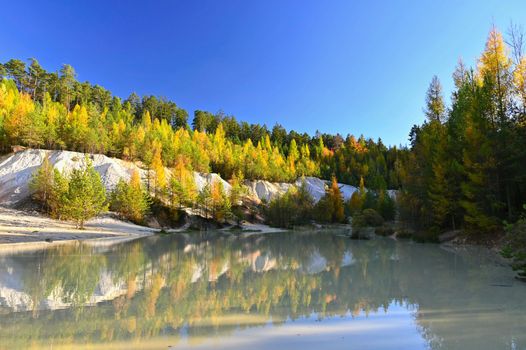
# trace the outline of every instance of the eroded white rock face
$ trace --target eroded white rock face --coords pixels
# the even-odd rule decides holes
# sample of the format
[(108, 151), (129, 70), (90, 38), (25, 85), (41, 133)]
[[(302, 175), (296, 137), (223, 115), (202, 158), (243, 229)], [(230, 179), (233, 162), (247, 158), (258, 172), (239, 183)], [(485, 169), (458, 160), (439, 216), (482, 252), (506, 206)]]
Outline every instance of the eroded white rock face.
[[(47, 295), (38, 300), (34, 300), (28, 292), (31, 290), (31, 281), (24, 279), (25, 270), (29, 268), (21, 264), (10, 258), (2, 258), (0, 261), (0, 307), (8, 309), (15, 312), (21, 312), (35, 310), (51, 310), (62, 309), (70, 307), (71, 303), (64, 301), (64, 292), (59, 286), (54, 289)], [(98, 283), (95, 287), (95, 292), (87, 299), (87, 304), (95, 304), (106, 301), (112, 300), (119, 296), (126, 294), (127, 289), (125, 283), (114, 278), (111, 271), (103, 270)]]
[[(9, 207), (17, 204), (30, 196), (29, 184), (33, 174), (40, 167), (46, 156), (54, 167), (65, 174), (84, 166), (86, 160), (86, 156), (90, 159), (95, 169), (101, 176), (103, 183), (108, 191), (113, 190), (121, 179), (128, 182), (136, 169), (145, 183), (146, 182), (147, 171), (138, 167), (135, 163), (99, 154), (87, 155), (83, 153), (67, 151), (54, 151), (35, 149), (29, 149), (9, 156), (0, 161), (0, 204)], [(226, 193), (230, 192), (231, 186), (217, 174), (207, 174), (194, 172), (194, 178), (199, 191), (208, 183), (221, 181)], [(170, 176), (170, 170), (166, 169), (168, 179)]]
[(229, 194), (231, 189), (231, 185), (217, 174), (215, 173), (202, 173), (194, 172), (194, 182), (195, 180), (197, 190), (200, 191), (206, 186), (206, 184), (212, 185), (212, 183), (221, 182), (226, 193)]
[(245, 181), (245, 184), (248, 188), (249, 194), (259, 201), (264, 201), (268, 202), (285, 193), (290, 189), (292, 185), (288, 183), (273, 183), (263, 180), (255, 180), (251, 181)]
[[(245, 181), (245, 184), (248, 188), (251, 195), (256, 199), (268, 202), (285, 193), (293, 187), (297, 187), (302, 186), (303, 182), (304, 182), (308, 191), (316, 203), (326, 194), (330, 182), (314, 177), (303, 177), (296, 180), (294, 184), (284, 183), (273, 183), (263, 180), (259, 180)], [(356, 187), (345, 184), (338, 184), (344, 200), (349, 200), (354, 192), (358, 190)]]
[[(34, 172), (38, 170), (47, 155), (55, 168), (62, 172), (68, 173), (77, 168), (83, 166), (87, 155), (83, 153), (67, 151), (52, 151), (36, 149), (30, 149), (7, 156), (0, 161), (0, 205), (10, 207), (30, 197), (29, 183)], [(297, 179), (294, 183), (275, 183), (263, 180), (244, 181), (250, 196), (257, 201), (264, 201), (268, 202), (285, 193), (294, 186), (299, 187), (304, 181), (315, 202), (319, 201), (325, 194), (330, 182), (314, 177), (305, 177)], [(100, 175), (105, 186), (108, 191), (113, 190), (121, 178), (128, 182), (134, 170), (139, 171), (142, 179), (146, 183), (147, 174), (146, 170), (139, 168), (135, 163), (99, 154), (89, 155), (94, 167)], [(231, 185), (217, 174), (211, 174), (194, 172), (194, 179), (198, 190), (202, 190), (207, 183), (211, 185), (214, 182), (220, 181), (223, 185), (225, 192), (230, 193)], [(356, 187), (345, 184), (339, 184), (340, 189), (344, 200), (349, 200), (354, 192), (358, 190)], [(396, 191), (389, 190), (389, 195), (394, 197)], [(167, 177), (171, 175), (169, 169), (166, 169)]]
[(295, 183), (296, 187), (302, 186), (304, 182), (307, 189), (310, 194), (313, 198), (316, 203), (325, 195), (327, 187), (326, 181), (313, 177), (304, 177), (298, 179)]
[[(34, 172), (38, 170), (46, 156), (56, 169), (62, 172), (67, 173), (84, 165), (86, 160), (86, 154), (77, 152), (63, 151), (52, 151), (36, 149), (29, 149), (9, 156), (0, 162), (0, 204), (7, 206), (12, 206), (25, 199), (30, 196), (29, 183)], [(134, 163), (108, 157), (104, 155), (97, 154), (88, 156), (91, 160), (94, 167), (101, 176), (103, 182), (107, 190), (111, 190), (115, 188), (120, 179), (129, 180), (133, 171), (138, 170), (143, 178), (146, 177), (146, 172), (138, 168)]]

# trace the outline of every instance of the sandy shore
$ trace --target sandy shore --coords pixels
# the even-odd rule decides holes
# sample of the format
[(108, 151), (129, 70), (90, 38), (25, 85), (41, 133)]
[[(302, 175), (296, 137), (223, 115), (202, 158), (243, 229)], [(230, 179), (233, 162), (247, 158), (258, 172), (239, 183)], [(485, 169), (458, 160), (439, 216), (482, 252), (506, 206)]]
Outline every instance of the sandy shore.
[[(78, 241), (82, 241), (86, 244), (101, 246), (113, 244), (146, 236), (153, 235), (158, 230), (119, 220), (113, 214), (108, 213), (87, 221), (84, 230), (78, 230), (73, 223), (51, 219), (36, 212), (30, 212), (0, 207), (0, 254), (5, 253), (48, 248), (58, 244), (64, 244)], [(243, 223), (240, 230), (246, 234), (261, 234), (282, 232), (286, 230), (271, 227), (261, 224)], [(187, 225), (177, 229), (168, 230), (168, 232), (184, 232), (188, 229)]]
[(67, 222), (50, 219), (39, 214), (4, 208), (0, 208), (0, 250), (11, 250), (40, 248), (56, 244), (82, 240), (96, 240), (98, 244), (109, 244), (114, 241), (121, 241), (154, 234), (156, 230), (126, 222), (117, 219), (110, 214), (106, 214), (88, 221), (85, 226), (85, 230), (80, 230), (76, 229), (74, 224)]

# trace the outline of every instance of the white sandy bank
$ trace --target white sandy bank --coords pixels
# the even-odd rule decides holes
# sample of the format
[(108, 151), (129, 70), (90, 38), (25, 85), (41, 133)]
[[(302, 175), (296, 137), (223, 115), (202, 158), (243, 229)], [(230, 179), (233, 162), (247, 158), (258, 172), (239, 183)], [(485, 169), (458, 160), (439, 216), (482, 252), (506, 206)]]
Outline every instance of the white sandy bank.
[(25, 249), (37, 248), (49, 245), (79, 240), (99, 239), (101, 245), (106, 241), (115, 239), (120, 240), (132, 239), (153, 234), (156, 230), (115, 219), (110, 213), (87, 221), (84, 231), (76, 229), (74, 224), (67, 222), (55, 220), (45, 217), (35, 213), (29, 213), (17, 210), (4, 208), (0, 208), (0, 250)]

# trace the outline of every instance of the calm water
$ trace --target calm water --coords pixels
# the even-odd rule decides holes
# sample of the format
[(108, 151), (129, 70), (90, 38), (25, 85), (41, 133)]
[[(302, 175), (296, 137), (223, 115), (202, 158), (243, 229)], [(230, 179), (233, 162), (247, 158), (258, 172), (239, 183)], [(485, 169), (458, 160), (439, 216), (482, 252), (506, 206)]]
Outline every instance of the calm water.
[(526, 349), (526, 285), (513, 279), (513, 273), (481, 248), (455, 253), (447, 251), (436, 245), (424, 245), (381, 239), (366, 241), (352, 241), (333, 232), (316, 233), (312, 232), (243, 236), (211, 233), (152, 237), (109, 247), (97, 247), (85, 244), (63, 246), (43, 251), (0, 256), (0, 349), (68, 349), (73, 348), (106, 349), (274, 349)]

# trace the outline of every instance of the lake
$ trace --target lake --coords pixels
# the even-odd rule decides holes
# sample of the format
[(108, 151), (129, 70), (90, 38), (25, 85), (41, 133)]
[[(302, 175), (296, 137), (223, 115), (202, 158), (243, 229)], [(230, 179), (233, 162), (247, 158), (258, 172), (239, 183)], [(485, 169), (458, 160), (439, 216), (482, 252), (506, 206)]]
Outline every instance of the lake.
[(423, 244), (380, 238), (367, 241), (353, 241), (336, 231), (260, 234), (233, 234), (214, 232), (154, 236), (111, 246), (91, 243), (64, 245), (34, 252), (0, 254), (0, 349), (252, 349), (464, 349), (526, 349), (526, 283), (515, 280), (513, 271), (484, 248), (464, 248), (454, 252), (433, 244)]

